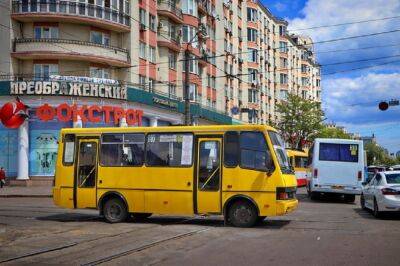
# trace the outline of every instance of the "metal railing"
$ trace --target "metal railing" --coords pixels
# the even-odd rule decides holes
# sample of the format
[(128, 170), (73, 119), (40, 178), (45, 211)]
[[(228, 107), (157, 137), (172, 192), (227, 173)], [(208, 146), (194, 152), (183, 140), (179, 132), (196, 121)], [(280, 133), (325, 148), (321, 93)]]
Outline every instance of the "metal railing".
[(169, 32), (164, 30), (158, 30), (157, 32), (160, 37), (162, 36), (163, 37), (159, 39), (162, 41), (164, 41), (169, 40), (173, 42), (178, 45), (182, 44), (181, 43), (181, 39), (179, 35), (177, 34), (175, 34), (175, 36)]
[(91, 42), (76, 40), (49, 38), (38, 38), (40, 39), (32, 38), (16, 38), (14, 43), (47, 43), (72, 44), (88, 46), (93, 46), (107, 49), (122, 52), (127, 54), (128, 56), (129, 52), (127, 49), (125, 49), (113, 46), (109, 46), (101, 44)]
[(168, 11), (172, 13), (178, 17), (182, 20), (183, 18), (183, 14), (181, 9), (176, 6), (176, 2), (172, 0), (173, 1), (165, 0), (158, 0), (158, 4), (157, 8), (160, 10), (164, 10)]
[(16, 14), (31, 13), (36, 13), (40, 14), (49, 13), (57, 13), (72, 16), (87, 17), (107, 20), (108, 21), (121, 24), (125, 26), (131, 26), (130, 18), (129, 14), (120, 12), (120, 11), (109, 8), (91, 4), (78, 2), (74, 1), (60, 0), (17, 0), (12, 2), (12, 13)]

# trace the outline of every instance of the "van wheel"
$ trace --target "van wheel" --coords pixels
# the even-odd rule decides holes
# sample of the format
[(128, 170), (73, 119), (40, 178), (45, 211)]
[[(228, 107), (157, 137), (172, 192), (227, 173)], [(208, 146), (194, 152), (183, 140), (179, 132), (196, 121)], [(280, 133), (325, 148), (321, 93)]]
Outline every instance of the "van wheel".
[(310, 192), (310, 196), (311, 200), (319, 200), (320, 198), (320, 193), (318, 192)]
[(256, 223), (258, 218), (257, 211), (253, 204), (252, 204), (247, 201), (246, 201), (240, 200), (242, 201), (236, 201), (229, 209), (228, 213), (229, 221), (236, 227), (251, 227)]
[(150, 217), (153, 214), (151, 213), (132, 213), (133, 218), (139, 220), (143, 220)]
[(123, 201), (117, 198), (111, 198), (104, 204), (103, 213), (106, 220), (110, 223), (117, 223), (122, 222), (126, 220), (128, 216), (127, 208)]
[(345, 196), (344, 194), (344, 198), (345, 202), (350, 203), (354, 203), (355, 199), (355, 195), (350, 195), (346, 194)]
[(381, 211), (380, 213), (379, 209), (376, 199), (374, 199), (373, 214), (375, 218), (380, 218), (381, 216)]
[(362, 209), (365, 210), (366, 210), (365, 202), (365, 198), (363, 194), (361, 194), (360, 199), (360, 204)]

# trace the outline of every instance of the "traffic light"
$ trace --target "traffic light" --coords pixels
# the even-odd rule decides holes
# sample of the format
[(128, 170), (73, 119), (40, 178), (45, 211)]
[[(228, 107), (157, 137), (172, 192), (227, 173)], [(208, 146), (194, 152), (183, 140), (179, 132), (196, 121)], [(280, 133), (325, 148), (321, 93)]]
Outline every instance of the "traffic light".
[(389, 104), (387, 102), (383, 101), (379, 103), (379, 108), (381, 111), (385, 111), (389, 108)]

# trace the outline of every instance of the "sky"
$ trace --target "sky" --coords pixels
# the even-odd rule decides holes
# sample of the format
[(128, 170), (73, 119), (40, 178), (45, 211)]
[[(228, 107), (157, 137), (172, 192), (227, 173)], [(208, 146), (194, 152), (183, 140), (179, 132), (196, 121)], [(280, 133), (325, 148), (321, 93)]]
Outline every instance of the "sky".
[[(400, 106), (394, 106), (383, 112), (377, 108), (380, 101), (387, 101), (391, 99), (400, 99), (400, 0), (267, 0), (261, 0), (274, 15), (285, 19), (289, 22), (288, 33), (296, 33), (310, 36), (315, 43), (314, 48), (318, 63), (322, 65), (322, 105), (327, 121), (346, 127), (348, 131), (366, 136), (375, 135), (379, 144), (386, 148), (391, 152), (400, 151)], [(332, 40), (369, 34), (369, 36), (337, 41)], [(348, 25), (331, 26), (344, 23)], [(364, 22), (368, 20), (376, 20), (374, 21)], [(382, 34), (375, 33), (390, 32)]]

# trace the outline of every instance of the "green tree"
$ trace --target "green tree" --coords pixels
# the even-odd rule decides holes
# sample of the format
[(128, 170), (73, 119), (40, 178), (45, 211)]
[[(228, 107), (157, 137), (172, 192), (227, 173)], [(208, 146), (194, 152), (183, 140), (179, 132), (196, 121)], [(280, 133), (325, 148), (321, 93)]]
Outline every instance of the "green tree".
[(322, 138), (332, 138), (347, 139), (351, 139), (351, 137), (348, 133), (344, 132), (344, 130), (340, 128), (323, 126), (319, 133), (318, 132), (317, 137)]
[(285, 141), (289, 144), (291, 148), (298, 149), (302, 149), (305, 141), (312, 141), (322, 128), (322, 123), (324, 114), (319, 103), (311, 100), (304, 99), (294, 94), (288, 94), (287, 100), (277, 104), (276, 108), (281, 115), (280, 119), (274, 125), (280, 132)]
[(388, 166), (393, 165), (397, 163), (397, 160), (389, 156), (385, 149), (374, 142), (370, 142), (365, 145), (364, 149), (366, 150), (367, 156), (367, 164), (370, 165), (384, 165)]

